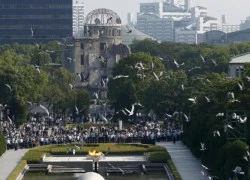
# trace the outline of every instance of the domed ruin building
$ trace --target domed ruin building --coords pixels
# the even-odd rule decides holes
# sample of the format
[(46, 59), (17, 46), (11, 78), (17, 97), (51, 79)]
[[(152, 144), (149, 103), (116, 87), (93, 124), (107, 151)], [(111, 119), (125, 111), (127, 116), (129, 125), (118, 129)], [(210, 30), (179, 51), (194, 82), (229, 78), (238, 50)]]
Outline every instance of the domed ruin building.
[(118, 14), (111, 10), (107, 9), (96, 9), (91, 12), (86, 16), (84, 28), (83, 30), (74, 35), (74, 37), (64, 40), (64, 67), (70, 71), (76, 74), (76, 87), (81, 88), (85, 88), (89, 90), (89, 92), (98, 92), (99, 98), (106, 98), (107, 94), (107, 85), (108, 81), (111, 76), (112, 70), (114, 66), (122, 57), (126, 57), (130, 54), (130, 50), (127, 45), (122, 44), (122, 28), (121, 19)]

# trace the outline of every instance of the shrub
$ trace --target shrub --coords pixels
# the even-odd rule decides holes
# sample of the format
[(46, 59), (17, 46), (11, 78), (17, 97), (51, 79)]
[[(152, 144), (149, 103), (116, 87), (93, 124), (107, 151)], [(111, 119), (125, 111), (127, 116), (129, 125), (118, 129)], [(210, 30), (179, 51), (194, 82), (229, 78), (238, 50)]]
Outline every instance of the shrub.
[(157, 152), (153, 152), (145, 153), (145, 155), (146, 155), (149, 157), (149, 161), (152, 163), (166, 163), (170, 169), (170, 170), (172, 174), (176, 180), (181, 180), (181, 176), (180, 175), (171, 158), (171, 157), (167, 151), (159, 151)]
[(26, 160), (22, 160), (15, 168), (8, 177), (8, 180), (12, 180), (16, 179), (23, 170), (27, 164)]
[(6, 148), (6, 143), (3, 135), (2, 134), (1, 130), (0, 132), (0, 156), (5, 152)]
[(167, 160), (170, 159), (171, 159), (171, 158), (168, 152), (166, 151), (160, 151), (158, 152), (152, 152), (148, 153), (149, 159), (150, 162), (155, 163), (167, 163)]
[(171, 171), (171, 172), (173, 175), (175, 179), (176, 180), (181, 180), (182, 179), (179, 173), (172, 160), (173, 159), (168, 159), (167, 162), (168, 165)]
[(40, 159), (43, 154), (47, 154), (45, 155), (47, 156), (51, 154), (47, 152), (38, 151), (34, 150), (31, 150), (29, 151), (24, 155), (23, 160), (26, 160), (28, 164), (38, 164), (40, 163)]

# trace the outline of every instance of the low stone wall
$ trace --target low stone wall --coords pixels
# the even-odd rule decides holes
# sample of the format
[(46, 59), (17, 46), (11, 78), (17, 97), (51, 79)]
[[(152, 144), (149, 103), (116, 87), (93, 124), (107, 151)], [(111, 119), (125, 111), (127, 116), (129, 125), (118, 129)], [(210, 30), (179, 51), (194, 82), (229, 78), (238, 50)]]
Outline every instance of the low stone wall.
[[(70, 168), (82, 168), (87, 172), (92, 172), (93, 170), (92, 162), (50, 162), (48, 163), (42, 163), (45, 164), (55, 166), (64, 166)], [(140, 166), (142, 164), (146, 162), (111, 162), (112, 165), (116, 167), (128, 166), (132, 166), (136, 165)], [(99, 171), (100, 171), (104, 172), (106, 167), (110, 167), (111, 166), (107, 163), (109, 162), (99, 162)]]

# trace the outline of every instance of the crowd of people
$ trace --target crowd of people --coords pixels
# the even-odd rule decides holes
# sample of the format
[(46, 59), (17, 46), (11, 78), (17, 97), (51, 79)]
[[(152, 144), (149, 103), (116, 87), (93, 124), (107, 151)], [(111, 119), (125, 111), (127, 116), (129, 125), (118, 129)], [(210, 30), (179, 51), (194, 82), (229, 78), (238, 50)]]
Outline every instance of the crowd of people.
[(15, 124), (10, 121), (6, 120), (0, 120), (0, 127), (6, 140), (7, 149), (30, 148), (38, 146), (53, 144), (81, 143), (136, 143), (155, 144), (156, 141), (169, 141), (173, 140), (174, 143), (179, 138), (181, 131), (177, 129), (173, 129), (170, 126), (168, 129), (164, 128), (162, 124), (157, 121), (141, 121), (135, 124), (124, 127), (120, 129), (117, 124), (106, 124), (98, 123), (94, 124), (88, 128), (84, 128), (80, 124), (73, 126), (67, 126), (65, 125), (71, 121), (66, 122), (62, 120), (62, 118), (43, 117), (37, 118), (31, 117), (27, 122), (17, 128)]

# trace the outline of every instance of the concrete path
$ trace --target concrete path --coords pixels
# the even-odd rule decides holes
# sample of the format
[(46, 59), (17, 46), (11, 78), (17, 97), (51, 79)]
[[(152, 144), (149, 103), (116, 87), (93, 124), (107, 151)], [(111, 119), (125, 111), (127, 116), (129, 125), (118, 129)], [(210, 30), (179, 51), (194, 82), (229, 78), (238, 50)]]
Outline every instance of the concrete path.
[[(181, 141), (177, 141), (175, 144), (172, 142), (160, 142), (156, 144), (163, 147), (164, 147), (167, 149), (173, 161), (181, 176), (183, 180), (203, 180), (208, 179), (207, 174), (207, 172), (202, 168), (200, 160), (194, 157), (191, 152)], [(202, 171), (206, 174), (204, 175), (202, 175), (201, 171)]]
[(16, 151), (12, 149), (11, 150), (7, 150), (0, 159), (0, 180), (5, 180), (10, 174), (20, 161), (25, 153), (29, 150), (27, 149), (19, 149)]

